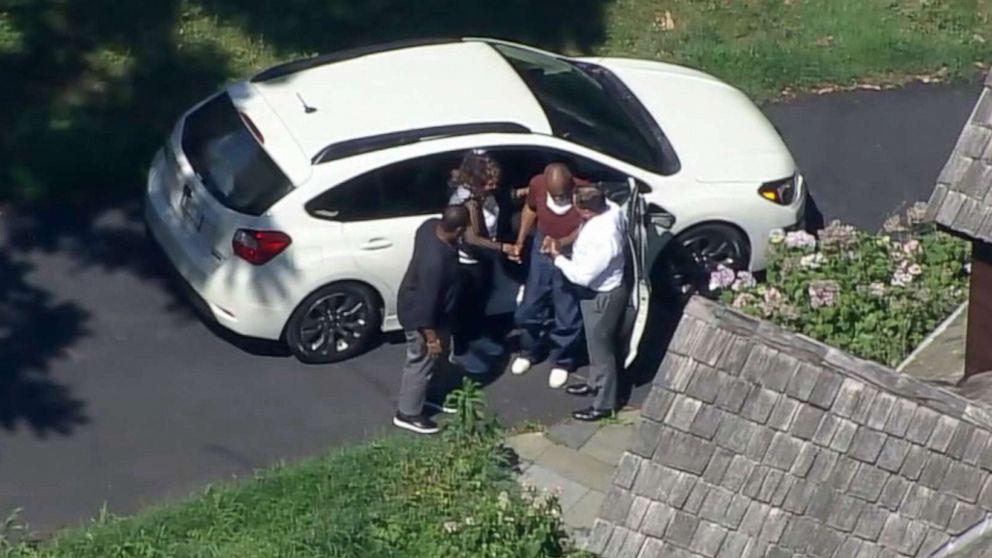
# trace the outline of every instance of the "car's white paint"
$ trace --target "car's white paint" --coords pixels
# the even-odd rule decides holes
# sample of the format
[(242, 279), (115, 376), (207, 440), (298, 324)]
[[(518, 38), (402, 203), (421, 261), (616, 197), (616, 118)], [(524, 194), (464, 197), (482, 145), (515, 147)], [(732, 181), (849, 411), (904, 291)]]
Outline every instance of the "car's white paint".
[[(380, 53), (309, 70), (266, 84), (242, 82), (227, 88), (238, 109), (249, 116), (265, 137), (264, 148), (297, 187), (260, 217), (233, 212), (209, 195), (192, 171), (179, 146), (185, 114), (174, 129), (167, 146), (175, 153), (178, 168), (169, 168), (160, 151), (149, 172), (146, 212), (149, 228), (179, 272), (206, 303), (219, 324), (242, 335), (277, 340), (294, 309), (309, 294), (327, 284), (352, 280), (371, 286), (383, 300), (385, 331), (399, 329), (395, 314), (397, 289), (411, 254), (414, 231), (429, 215), (360, 223), (341, 223), (312, 217), (303, 205), (319, 194), (347, 180), (389, 164), (431, 154), (477, 148), (528, 147), (562, 150), (616, 169), (650, 186), (644, 202), (663, 208), (675, 216), (674, 235), (710, 220), (731, 223), (745, 232), (752, 247), (752, 269), (764, 268), (768, 235), (772, 230), (794, 225), (801, 214), (804, 192), (787, 208), (760, 198), (756, 191), (762, 182), (782, 178), (797, 172), (792, 157), (773, 128), (750, 101), (734, 89), (702, 73), (669, 65), (613, 59), (599, 59), (618, 74), (648, 107), (671, 140), (683, 164), (683, 171), (665, 177), (547, 134), (488, 134), (443, 138), (355, 156), (314, 166), (309, 159), (329, 143), (383, 132), (463, 122), (506, 121), (521, 123), (538, 132), (548, 132), (547, 118), (510, 66), (486, 44), (469, 42)], [(231, 240), (237, 228), (285, 231), (294, 240), (287, 250), (263, 266), (254, 266), (232, 255)], [(191, 188), (204, 224), (199, 231), (181, 216), (178, 207), (183, 184)], [(295, 92), (317, 110), (307, 115)]]

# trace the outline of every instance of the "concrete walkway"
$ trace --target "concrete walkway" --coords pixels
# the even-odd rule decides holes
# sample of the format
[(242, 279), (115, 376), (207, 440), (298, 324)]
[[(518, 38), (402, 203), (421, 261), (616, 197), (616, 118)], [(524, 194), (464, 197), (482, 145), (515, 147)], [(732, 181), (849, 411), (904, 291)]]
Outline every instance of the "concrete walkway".
[(551, 427), (547, 431), (517, 435), (508, 439), (508, 444), (517, 454), (520, 460), (520, 483), (545, 490), (558, 492), (564, 520), (575, 542), (580, 546), (593, 523), (606, 494), (615, 468), (626, 449), (639, 415), (639, 411), (623, 411), (616, 419), (596, 424), (568, 420)]

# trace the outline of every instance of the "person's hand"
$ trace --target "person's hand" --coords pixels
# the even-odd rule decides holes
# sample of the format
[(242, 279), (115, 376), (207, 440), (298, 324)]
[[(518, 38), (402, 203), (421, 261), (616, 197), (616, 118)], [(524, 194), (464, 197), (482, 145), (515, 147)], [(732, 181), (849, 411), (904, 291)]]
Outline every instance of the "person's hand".
[(553, 239), (552, 238), (548, 246), (547, 254), (553, 259), (557, 258), (561, 253), (561, 247), (559, 242)]
[(547, 237), (543, 237), (540, 249), (540, 253), (545, 254), (550, 254), (550, 250), (553, 243), (554, 243), (554, 239)]
[(429, 358), (438, 358), (443, 351), (442, 343), (441, 343), (440, 339), (435, 338), (426, 342), (427, 354)]

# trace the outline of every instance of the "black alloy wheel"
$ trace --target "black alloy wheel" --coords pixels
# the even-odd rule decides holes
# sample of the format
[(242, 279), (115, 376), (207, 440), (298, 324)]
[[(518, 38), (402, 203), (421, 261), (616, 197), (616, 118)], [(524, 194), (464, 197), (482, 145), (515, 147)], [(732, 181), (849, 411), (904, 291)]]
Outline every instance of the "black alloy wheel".
[(710, 274), (722, 265), (734, 270), (739, 271), (747, 269), (750, 262), (750, 248), (746, 237), (735, 227), (721, 223), (705, 223), (691, 228), (679, 235), (662, 256), (662, 263), (660, 270), (664, 276), (659, 278), (666, 284), (671, 295), (681, 300), (686, 300), (695, 294), (706, 296), (715, 295), (709, 289)]
[(286, 341), (289, 348), (300, 361), (309, 364), (321, 364), (339, 362), (353, 357), (367, 350), (379, 331), (382, 321), (382, 308), (375, 294), (365, 286), (351, 283), (341, 283), (326, 286), (309, 295), (298, 307), (289, 320), (286, 330)]

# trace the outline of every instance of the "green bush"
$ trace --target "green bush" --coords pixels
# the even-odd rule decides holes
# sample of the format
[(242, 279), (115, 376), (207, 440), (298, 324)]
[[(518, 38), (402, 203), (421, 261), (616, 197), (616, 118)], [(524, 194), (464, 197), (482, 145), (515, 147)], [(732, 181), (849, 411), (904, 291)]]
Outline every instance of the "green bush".
[(837, 222), (832, 223), (815, 237), (804, 232), (780, 233), (773, 235), (766, 281), (759, 285), (748, 273), (739, 273), (723, 268), (713, 273), (710, 287), (720, 291), (722, 300), (736, 308), (799, 332), (861, 357), (895, 367), (966, 298), (968, 244), (921, 222), (924, 208), (918, 204), (904, 216), (896, 216), (889, 220), (880, 234), (868, 234)]
[(248, 483), (208, 490), (186, 502), (122, 519), (103, 516), (86, 528), (65, 532), (42, 544), (5, 542), (0, 530), (0, 558), (160, 558), (205, 557), (255, 558), (262, 557), (407, 557), (414, 558), (465, 557), (519, 558), (569, 555), (570, 551), (564, 534), (556, 496), (520, 489), (511, 474), (498, 425), (482, 411), (484, 405), (479, 388), (468, 382), (450, 401), (461, 411), (441, 437), (423, 440), (405, 436), (390, 437), (323, 457), (267, 471)]

